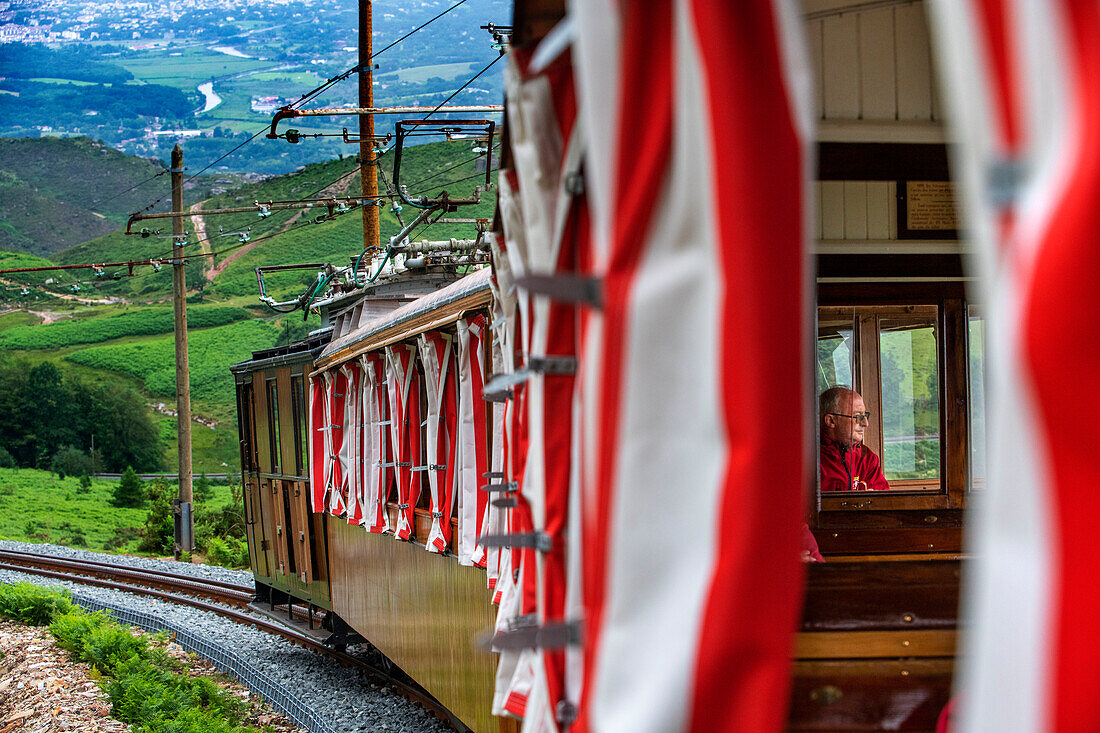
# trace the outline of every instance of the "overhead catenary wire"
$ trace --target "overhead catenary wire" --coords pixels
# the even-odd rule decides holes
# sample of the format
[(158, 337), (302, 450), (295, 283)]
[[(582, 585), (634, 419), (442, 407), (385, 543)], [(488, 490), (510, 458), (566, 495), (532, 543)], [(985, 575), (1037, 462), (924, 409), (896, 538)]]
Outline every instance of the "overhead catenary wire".
[(91, 202), (86, 206), (91, 207), (114, 200), (157, 178), (170, 172), (168, 168), (163, 168), (161, 171), (113, 195), (101, 198)]
[[(289, 106), (291, 108), (308, 101), (335, 84), (349, 77), (363, 68), (362, 63), (356, 65), (327, 81), (318, 87), (302, 95)], [(464, 4), (467, 0), (459, 1), (410, 31), (380, 50), (372, 54), (368, 63), (373, 63), (374, 59), (383, 53), (414, 34), (430, 25), (440, 18)], [(247, 139), (210, 163), (196, 173), (188, 176), (187, 181), (192, 180), (254, 140), (268, 130), (266, 125)], [(163, 196), (136, 213), (146, 212), (165, 200)]]
[[(363, 68), (363, 64), (356, 64), (338, 75), (333, 77), (301, 97), (289, 106), (292, 108), (311, 99), (332, 86), (346, 79)], [(368, 63), (372, 63), (375, 58), (417, 32), (427, 27), (440, 18), (464, 4), (468, 0), (461, 0), (444, 10), (424, 23), (418, 26), (383, 48), (372, 54)]]

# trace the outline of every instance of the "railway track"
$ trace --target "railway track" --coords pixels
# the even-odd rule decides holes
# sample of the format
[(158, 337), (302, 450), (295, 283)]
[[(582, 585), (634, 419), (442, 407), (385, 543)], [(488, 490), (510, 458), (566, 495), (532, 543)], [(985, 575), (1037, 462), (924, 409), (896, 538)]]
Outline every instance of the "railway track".
[(206, 611), (279, 637), (331, 659), (344, 666), (361, 672), (373, 683), (393, 689), (395, 693), (419, 705), (436, 717), (459, 731), (467, 731), (467, 727), (422, 688), (399, 679), (382, 666), (352, 654), (329, 647), (314, 637), (283, 624), (237, 609), (245, 609), (254, 599), (253, 588), (215, 580), (200, 579), (168, 572), (119, 566), (107, 562), (59, 557), (9, 550), (0, 550), (0, 569), (26, 573), (137, 594)]

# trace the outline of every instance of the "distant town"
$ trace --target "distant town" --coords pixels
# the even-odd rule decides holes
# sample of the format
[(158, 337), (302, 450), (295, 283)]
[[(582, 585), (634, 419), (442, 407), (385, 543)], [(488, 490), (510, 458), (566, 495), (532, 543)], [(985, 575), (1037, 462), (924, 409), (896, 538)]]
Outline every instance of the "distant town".
[[(252, 138), (278, 108), (296, 102), (302, 94), (358, 63), (358, 7), (349, 0), (183, 0), (179, 2), (89, 2), (82, 0), (16, 0), (0, 4), (0, 136), (90, 136), (127, 153), (164, 160), (173, 144), (187, 140), (190, 155), (212, 159), (227, 155), (217, 168), (230, 172), (282, 173), (309, 162), (337, 157), (348, 149), (337, 136), (348, 120), (317, 118), (297, 126), (303, 133), (324, 135), (305, 144), (252, 146), (243, 154), (229, 153), (245, 139)], [(376, 104), (435, 105), (496, 57), (491, 37), (478, 27), (490, 22), (509, 23), (502, 0), (473, 0), (378, 59), (374, 83)], [(383, 47), (453, 3), (449, 0), (425, 0), (412, 4), (379, 0), (374, 3), (374, 48)], [(499, 70), (465, 89), (454, 102), (483, 104), (498, 100), (503, 91)], [(357, 86), (353, 80), (327, 90), (320, 102), (327, 107), (356, 106)]]

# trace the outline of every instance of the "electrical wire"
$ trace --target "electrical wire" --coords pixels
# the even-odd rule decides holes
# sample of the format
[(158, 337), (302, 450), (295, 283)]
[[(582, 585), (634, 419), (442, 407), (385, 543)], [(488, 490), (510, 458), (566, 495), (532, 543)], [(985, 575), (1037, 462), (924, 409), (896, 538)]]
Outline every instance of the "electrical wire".
[[(357, 65), (334, 77), (313, 90), (302, 95), (288, 107), (294, 108), (306, 101), (308, 101), (333, 85), (349, 77), (363, 68), (362, 63)], [(373, 63), (375, 58), (417, 32), (427, 27), (440, 18), (467, 2), (466, 0), (459, 1), (380, 50), (372, 54), (367, 63)], [(216, 164), (239, 150), (267, 131), (270, 127), (266, 125), (249, 138), (187, 178), (189, 182)], [(164, 201), (165, 197), (161, 197), (137, 213), (147, 211)], [(469, 84), (489, 67), (485, 68), (462, 88)], [(453, 98), (453, 94), (439, 106)], [(498, 56), (490, 66), (502, 57)], [(428, 117), (440, 108), (438, 106)]]
[[(438, 177), (455, 169), (476, 161), (484, 156), (481, 153), (472, 158), (468, 159), (435, 173), (425, 177), (413, 183), (406, 185), (411, 188)], [(494, 151), (501, 147), (499, 142), (491, 148)]]
[(111, 196), (98, 199), (86, 205), (89, 208), (96, 205), (114, 200), (155, 179), (169, 172), (169, 168), (164, 168), (163, 170), (137, 183), (126, 189)]
[[(337, 83), (346, 79), (363, 68), (363, 64), (357, 64), (338, 75), (328, 80), (313, 90), (305, 94), (289, 106), (293, 108), (302, 103), (308, 101)], [(461, 0), (438, 14), (429, 20), (405, 34), (379, 51), (373, 53), (367, 63), (372, 63), (375, 58), (409, 37), (465, 3), (468, 0)]]
[(438, 111), (462, 91), (504, 57), (504, 55), (499, 55), (457, 89), (430, 112), (421, 119), (426, 120)]

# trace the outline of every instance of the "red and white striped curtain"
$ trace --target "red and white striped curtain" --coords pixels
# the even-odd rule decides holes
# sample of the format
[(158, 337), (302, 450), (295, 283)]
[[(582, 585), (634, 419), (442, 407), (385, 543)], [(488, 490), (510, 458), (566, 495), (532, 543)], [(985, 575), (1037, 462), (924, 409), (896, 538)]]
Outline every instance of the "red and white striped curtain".
[(961, 708), (959, 731), (1100, 731), (1100, 673), (1095, 660), (1100, 653), (1099, 594), (1091, 558), (1100, 503), (1093, 458), (1099, 435), (1100, 344), (1087, 336), (1088, 324), (1100, 321), (1095, 281), (1100, 262), (1100, 5), (1094, 0), (940, 0), (931, 4), (942, 75), (947, 81), (949, 117), (957, 128), (956, 176), (964, 185), (966, 224), (975, 243), (987, 326), (987, 381), (989, 437), (988, 488), (975, 496), (968, 542), (975, 559), (963, 590), (968, 632), (956, 684)]
[(348, 375), (342, 368), (326, 371), (325, 376), (328, 383), (327, 404), (331, 428), (328, 434), (330, 443), (327, 448), (330, 452), (330, 461), (332, 468), (328, 487), (328, 513), (337, 516), (342, 515), (345, 507), (344, 494), (347, 483), (347, 472), (350, 467), (350, 457), (342, 456), (346, 437), (350, 437), (350, 433), (345, 402), (349, 390)]
[(363, 524), (370, 532), (379, 533), (386, 529), (385, 492), (390, 468), (386, 466), (388, 453), (388, 431), (384, 421), (388, 412), (386, 408), (388, 400), (385, 386), (382, 382), (384, 377), (384, 356), (380, 353), (370, 353), (359, 357), (363, 374), (361, 390), (362, 418), (362, 449), (363, 483), (362, 488)]
[(420, 424), (419, 387), (415, 363), (416, 346), (404, 344), (396, 344), (385, 348), (387, 364), (387, 382), (389, 396), (391, 451), (395, 458), (397, 483), (398, 519), (394, 534), (399, 539), (408, 540), (415, 530), (414, 517), (414, 508), (419, 496), (419, 473), (412, 472), (411, 468), (420, 456)]
[(592, 214), (592, 258), (587, 270), (602, 284), (602, 307), (588, 316), (580, 356), (582, 403), (581, 493), (585, 679), (573, 731), (779, 731), (787, 704), (791, 646), (800, 604), (799, 532), (805, 488), (812, 483), (810, 365), (812, 271), (809, 257), (811, 98), (798, 4), (779, 0), (647, 2), (572, 2), (579, 111), (588, 142), (584, 184)]
[(485, 533), (489, 506), (486, 492), (478, 490), (487, 480), (486, 474), (489, 470), (485, 401), (483, 399), (483, 368), (484, 338), (488, 329), (485, 315), (461, 318), (456, 325), (457, 340), (458, 406), (455, 489), (458, 506), (458, 559), (461, 564), (485, 567), (485, 550), (477, 542), (478, 537)]
[(342, 439), (338, 448), (341, 482), (336, 491), (337, 502), (333, 507), (333, 515), (346, 514), (349, 523), (353, 522), (354, 515), (358, 512), (357, 499), (358, 489), (361, 472), (359, 453), (361, 436), (359, 410), (359, 393), (360, 369), (358, 362), (353, 361), (341, 365), (338, 372), (343, 382), (343, 392), (333, 396), (342, 401), (336, 404), (336, 408), (343, 411), (343, 429)]
[(428, 331), (418, 337), (419, 354), (424, 368), (426, 409), (424, 466), (419, 467), (427, 473), (430, 495), (431, 528), (425, 544), (427, 550), (438, 553), (446, 552), (450, 543), (454, 496), (457, 417), (457, 403), (454, 361), (453, 335), (440, 331)]
[(309, 418), (309, 452), (311, 499), (311, 510), (315, 513), (322, 513), (325, 509), (325, 488), (327, 484), (327, 476), (330, 466), (326, 449), (329, 428), (326, 412), (326, 383), (322, 375), (310, 377)]

